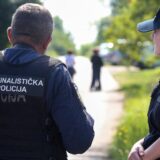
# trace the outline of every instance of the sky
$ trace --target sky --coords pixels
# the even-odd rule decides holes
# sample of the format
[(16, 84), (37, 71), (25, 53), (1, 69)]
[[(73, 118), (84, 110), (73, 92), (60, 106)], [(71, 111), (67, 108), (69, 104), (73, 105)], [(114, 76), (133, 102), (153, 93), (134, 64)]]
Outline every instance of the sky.
[(63, 25), (66, 31), (71, 33), (77, 48), (78, 48), (83, 44), (90, 43), (94, 41), (96, 37), (97, 32), (95, 24), (99, 19), (106, 16), (110, 14), (109, 0), (43, 0), (45, 7), (47, 7), (53, 16), (59, 16), (63, 21)]

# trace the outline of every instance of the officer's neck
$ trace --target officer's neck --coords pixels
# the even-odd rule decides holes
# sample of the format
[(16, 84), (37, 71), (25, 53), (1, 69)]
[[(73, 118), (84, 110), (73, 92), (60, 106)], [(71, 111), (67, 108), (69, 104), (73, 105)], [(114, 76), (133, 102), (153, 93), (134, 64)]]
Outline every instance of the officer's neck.
[(37, 45), (33, 43), (24, 41), (17, 41), (13, 43), (13, 46), (20, 45), (24, 45), (29, 47), (33, 49), (40, 54), (44, 54), (45, 53), (45, 49), (42, 49), (44, 48), (40, 45)]

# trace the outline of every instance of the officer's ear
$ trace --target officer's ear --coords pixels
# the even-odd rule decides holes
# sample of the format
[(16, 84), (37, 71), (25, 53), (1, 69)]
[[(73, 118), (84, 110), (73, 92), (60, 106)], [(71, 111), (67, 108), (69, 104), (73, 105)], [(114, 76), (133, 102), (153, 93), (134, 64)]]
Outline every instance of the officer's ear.
[(11, 44), (13, 44), (12, 29), (13, 28), (9, 27), (7, 29), (7, 33), (8, 39)]
[(52, 37), (50, 35), (50, 38), (49, 36), (43, 44), (43, 49), (46, 50), (50, 42), (52, 41)]

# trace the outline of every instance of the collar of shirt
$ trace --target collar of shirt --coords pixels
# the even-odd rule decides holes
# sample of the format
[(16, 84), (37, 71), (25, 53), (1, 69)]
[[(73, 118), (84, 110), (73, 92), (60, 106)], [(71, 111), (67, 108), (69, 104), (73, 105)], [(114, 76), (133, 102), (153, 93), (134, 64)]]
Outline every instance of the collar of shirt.
[(41, 56), (42, 56), (42, 55), (36, 52), (33, 48), (33, 47), (27, 44), (23, 44), (22, 43), (14, 45), (14, 47), (5, 49), (4, 52), (4, 59), (6, 62), (14, 65), (14, 64), (18, 65), (21, 64), (28, 63)]

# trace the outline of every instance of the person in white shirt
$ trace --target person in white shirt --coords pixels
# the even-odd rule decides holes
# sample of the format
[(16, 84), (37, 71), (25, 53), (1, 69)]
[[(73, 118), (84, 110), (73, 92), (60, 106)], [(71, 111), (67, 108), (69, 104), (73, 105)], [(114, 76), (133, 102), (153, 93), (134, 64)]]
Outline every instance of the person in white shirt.
[(67, 54), (65, 59), (66, 61), (66, 65), (71, 76), (73, 79), (73, 77), (76, 72), (75, 67), (74, 69), (75, 61), (75, 56), (73, 55), (73, 51), (69, 50), (68, 52), (67, 50)]

